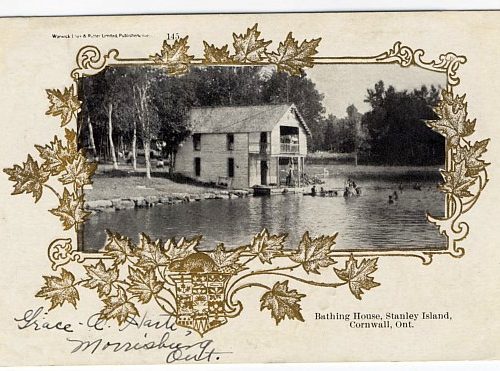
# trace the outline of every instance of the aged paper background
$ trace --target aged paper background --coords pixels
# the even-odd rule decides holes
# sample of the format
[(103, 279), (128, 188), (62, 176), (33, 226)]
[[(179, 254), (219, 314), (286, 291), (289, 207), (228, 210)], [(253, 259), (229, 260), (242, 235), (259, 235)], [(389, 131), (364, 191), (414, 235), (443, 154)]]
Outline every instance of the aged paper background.
[[(24, 160), (35, 144), (48, 143), (58, 131), (58, 120), (43, 115), (47, 109), (46, 88), (61, 88), (71, 82), (70, 75), (78, 48), (88, 44), (97, 45), (103, 52), (116, 47), (124, 57), (143, 57), (158, 51), (167, 31), (189, 36), (190, 53), (202, 56), (203, 39), (220, 46), (231, 41), (231, 32), (241, 33), (258, 21), (262, 35), (278, 44), (290, 30), (299, 40), (322, 37), (318, 56), (360, 56), (375, 55), (390, 48), (397, 39), (414, 48), (424, 48), (429, 59), (449, 50), (467, 56), (468, 62), (459, 69), (461, 83), (455, 93), (467, 93), (470, 118), (477, 118), (477, 139), (492, 137), (485, 159), (493, 164), (489, 167), (490, 182), (477, 204), (465, 217), (470, 226), (470, 234), (463, 244), (467, 252), (463, 258), (435, 257), (431, 266), (422, 266), (420, 260), (412, 258), (380, 258), (377, 280), (383, 284), (357, 301), (345, 290), (317, 290), (307, 286), (307, 298), (302, 304), (305, 323), (288, 321), (276, 326), (267, 313), (259, 312), (259, 295), (251, 291), (243, 293), (242, 301), (246, 302), (243, 314), (208, 335), (222, 351), (234, 352), (221, 357), (221, 362), (290, 362), (495, 359), (499, 357), (500, 324), (496, 317), (499, 307), (500, 252), (497, 247), (496, 218), (500, 194), (496, 185), (499, 158), (498, 105), (499, 15), (493, 12), (412, 13), (226, 15), (1, 19), (0, 24), (1, 39), (0, 68), (2, 79), (0, 110), (2, 117), (3, 139), (0, 149), (0, 167), (5, 168)], [(54, 238), (64, 236), (58, 220), (46, 212), (55, 205), (51, 198), (43, 198), (34, 206), (31, 196), (10, 196), (12, 187), (3, 173), (0, 182), (0, 233), (3, 248), (0, 266), (0, 328), (0, 357), (2, 365), (43, 364), (76, 364), (163, 363), (164, 355), (160, 352), (125, 354), (99, 353), (92, 355), (72, 353), (63, 333), (19, 331), (13, 319), (28, 309), (46, 304), (33, 296), (42, 284), (41, 274), (51, 274), (46, 248)], [(416, 328), (398, 331), (350, 329), (342, 323), (334, 321), (314, 321), (314, 311), (353, 312), (451, 311), (454, 319), (449, 322), (421, 322)], [(90, 292), (82, 290), (77, 312), (70, 306), (56, 309), (47, 317), (56, 320), (84, 320), (97, 309), (98, 298)], [(133, 39), (54, 40), (51, 33), (114, 33), (149, 33), (151, 38)], [(122, 336), (113, 327), (104, 330), (104, 335), (116, 340)]]

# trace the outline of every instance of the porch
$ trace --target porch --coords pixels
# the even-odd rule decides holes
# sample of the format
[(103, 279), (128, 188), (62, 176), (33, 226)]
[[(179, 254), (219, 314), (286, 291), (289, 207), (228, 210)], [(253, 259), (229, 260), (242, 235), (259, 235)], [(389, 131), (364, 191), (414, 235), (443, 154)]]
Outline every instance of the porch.
[(301, 188), (303, 185), (304, 163), (305, 156), (288, 154), (282, 154), (274, 156), (268, 155), (257, 154), (249, 156), (249, 187), (261, 186), (281, 189), (281, 193), (285, 189)]

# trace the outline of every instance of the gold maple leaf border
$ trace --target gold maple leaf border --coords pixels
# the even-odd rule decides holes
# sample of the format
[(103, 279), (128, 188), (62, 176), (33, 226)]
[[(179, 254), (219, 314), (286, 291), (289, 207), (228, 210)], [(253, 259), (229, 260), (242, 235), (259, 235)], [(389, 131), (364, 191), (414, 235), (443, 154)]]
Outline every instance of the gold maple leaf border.
[[(221, 243), (212, 252), (199, 252), (197, 248), (201, 236), (190, 239), (155, 241), (141, 233), (139, 243), (134, 245), (128, 237), (108, 231), (104, 254), (99, 254), (96, 264), (82, 264), (86, 275), (78, 281), (72, 272), (62, 268), (59, 275), (44, 276), (44, 285), (35, 295), (51, 302), (50, 310), (69, 302), (76, 308), (80, 298), (78, 286), (96, 291), (103, 304), (100, 314), (103, 319), (115, 319), (120, 325), (130, 316), (140, 315), (138, 306), (155, 301), (163, 312), (175, 316), (180, 305), (171, 276), (186, 259), (193, 258), (211, 262), (213, 271), (229, 277), (224, 296), (226, 318), (239, 316), (243, 306), (234, 296), (242, 289), (259, 288), (266, 290), (260, 300), (262, 310), (269, 310), (277, 325), (284, 319), (304, 320), (299, 303), (306, 295), (289, 286), (291, 281), (320, 287), (333, 288), (346, 285), (355, 298), (361, 300), (363, 292), (381, 285), (370, 275), (376, 271), (379, 257), (357, 259), (353, 253), (340, 256), (333, 251), (337, 234), (312, 238), (305, 232), (299, 245), (294, 251), (283, 248), (287, 235), (272, 235), (265, 229), (254, 236), (250, 244), (229, 251)], [(73, 130), (65, 128), (65, 142), (56, 136), (47, 146), (35, 146), (39, 153), (40, 163), (29, 154), (26, 162), (4, 170), (11, 181), (15, 182), (13, 194), (31, 193), (37, 203), (46, 188), (55, 194), (60, 206), (49, 211), (60, 218), (64, 228), (78, 230), (89, 215), (83, 209), (83, 186), (90, 184), (97, 165), (87, 161), (84, 152), (77, 149), (77, 133)], [(471, 142), (466, 139), (475, 131), (475, 120), (469, 120), (465, 96), (454, 95), (451, 89), (442, 91), (442, 98), (435, 110), (438, 120), (427, 120), (427, 125), (445, 137), (449, 158), (440, 188), (452, 201), (455, 219), (472, 207), (487, 182), (486, 168), (489, 164), (481, 156), (486, 152), (489, 139)], [(240, 35), (233, 33), (233, 54), (227, 44), (219, 47), (204, 41), (204, 56), (201, 62), (206, 65), (274, 65), (279, 71), (301, 76), (304, 67), (314, 67), (314, 60), (321, 38), (298, 42), (290, 32), (275, 52), (267, 50), (271, 42), (262, 38), (256, 24)], [(160, 52), (149, 56), (150, 62), (166, 69), (167, 74), (180, 75), (186, 73), (195, 57), (188, 54), (187, 36), (170, 44), (165, 41)], [(46, 115), (60, 117), (60, 126), (65, 127), (78, 114), (81, 105), (73, 85), (62, 89), (46, 89), (49, 105)], [(389, 52), (381, 55), (385, 58), (394, 58), (410, 49), (398, 43)], [(338, 282), (310, 280), (309, 275), (321, 275), (328, 270)], [(261, 280), (248, 281), (258, 277), (275, 277), (282, 279), (269, 286)], [(269, 264), (270, 268), (248, 270), (252, 260), (254, 264)], [(344, 268), (337, 268), (335, 257), (346, 257)], [(66, 255), (73, 253), (71, 245), (64, 245)], [(438, 225), (441, 219), (428, 216), (430, 222)], [(276, 266), (274, 262), (284, 260), (290, 264)], [(407, 67), (408, 60), (404, 59), (397, 62)], [(58, 181), (63, 191), (56, 191)], [(188, 271), (182, 274), (201, 274)]]

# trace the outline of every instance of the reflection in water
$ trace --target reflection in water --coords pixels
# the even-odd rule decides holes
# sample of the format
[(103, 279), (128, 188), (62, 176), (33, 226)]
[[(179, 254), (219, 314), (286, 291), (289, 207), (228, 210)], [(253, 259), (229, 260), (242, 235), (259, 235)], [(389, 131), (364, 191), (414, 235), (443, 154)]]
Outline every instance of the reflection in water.
[[(84, 249), (97, 249), (103, 246), (106, 238), (105, 228), (128, 236), (136, 241), (139, 233), (144, 232), (155, 238), (190, 236), (200, 234), (204, 236), (202, 246), (206, 248), (214, 247), (216, 243), (223, 242), (228, 246), (249, 244), (253, 235), (266, 228), (273, 233), (288, 233), (291, 246), (296, 247), (306, 229), (313, 235), (338, 233), (336, 249), (432, 247), (443, 247), (446, 239), (439, 234), (436, 227), (426, 221), (426, 211), (435, 216), (444, 216), (444, 195), (436, 189), (436, 182), (421, 182), (422, 191), (414, 190), (408, 183), (394, 204), (390, 204), (387, 197), (401, 184), (394, 180), (375, 180), (365, 179), (363, 183), (363, 196), (349, 198), (339, 197), (325, 198), (290, 194), (267, 197), (253, 197), (224, 200), (210, 200), (144, 209), (125, 210), (96, 214), (86, 223), (84, 233)], [(330, 179), (325, 188), (338, 186), (338, 180)]]

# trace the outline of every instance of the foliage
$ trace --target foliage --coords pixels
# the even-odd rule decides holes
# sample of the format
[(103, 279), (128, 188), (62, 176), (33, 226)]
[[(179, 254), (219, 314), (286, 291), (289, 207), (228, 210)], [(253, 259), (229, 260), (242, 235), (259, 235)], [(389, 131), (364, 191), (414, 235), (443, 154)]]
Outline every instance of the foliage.
[[(154, 301), (167, 315), (178, 316), (181, 312), (184, 317), (196, 314), (195, 302), (202, 308), (221, 308), (210, 299), (187, 294), (189, 282), (219, 282), (224, 284), (221, 298), (225, 311), (217, 313), (218, 318), (238, 316), (243, 307), (233, 301), (234, 295), (240, 290), (252, 287), (259, 287), (266, 290), (260, 299), (261, 310), (269, 309), (277, 325), (286, 318), (304, 321), (299, 301), (306, 296), (288, 286), (291, 280), (307, 285), (332, 288), (348, 284), (352, 293), (359, 299), (362, 292), (378, 285), (369, 275), (376, 270), (375, 259), (359, 261), (352, 256), (346, 261), (346, 270), (334, 269), (341, 282), (319, 282), (301, 277), (298, 273), (289, 273), (301, 268), (306, 272), (321, 274), (324, 269), (337, 263), (331, 256), (337, 235), (311, 238), (306, 231), (296, 251), (284, 250), (285, 235), (274, 235), (264, 229), (255, 235), (250, 244), (227, 250), (222, 243), (210, 251), (198, 249), (202, 237), (161, 240), (155, 240), (144, 234), (140, 235), (139, 243), (135, 244), (127, 237), (115, 232), (107, 231), (107, 239), (103, 253), (112, 259), (101, 258), (94, 264), (84, 264), (85, 276), (76, 282), (73, 274), (63, 269), (61, 275), (44, 277), (45, 284), (37, 295), (52, 302), (51, 309), (66, 302), (75, 305), (79, 297), (78, 286), (94, 290), (102, 301), (101, 318), (108, 320), (115, 319), (120, 325), (130, 317), (140, 315), (140, 306)], [(256, 277), (275, 276), (286, 278), (269, 286)], [(194, 328), (201, 333), (208, 331), (214, 327)], [(270, 268), (259, 268), (264, 263), (270, 264)], [(201, 314), (211, 316), (210, 310)]]
[(363, 259), (359, 265), (352, 255), (346, 263), (344, 269), (335, 269), (337, 276), (343, 281), (347, 282), (352, 293), (357, 299), (361, 300), (362, 290), (367, 290), (379, 286), (380, 284), (374, 281), (369, 275), (377, 269), (376, 265), (378, 258), (368, 259)]
[(276, 325), (287, 316), (290, 319), (297, 319), (300, 321), (305, 322), (300, 312), (301, 308), (298, 302), (306, 295), (300, 294), (295, 290), (288, 290), (288, 280), (281, 282), (276, 282), (273, 287), (262, 296), (261, 301), (261, 310), (270, 308), (272, 316), (276, 320)]
[(287, 72), (293, 75), (300, 75), (304, 67), (313, 67), (313, 62), (311, 56), (317, 53), (316, 47), (317, 48), (321, 39), (314, 39), (310, 41), (304, 40), (299, 46), (298, 41), (294, 39), (291, 32), (290, 32), (284, 42), (280, 43), (278, 49), (277, 53), (272, 53), (270, 57), (271, 61), (276, 64), (279, 72)]
[(189, 47), (187, 44), (188, 36), (184, 37), (184, 38), (177, 40), (171, 46), (165, 39), (161, 52), (150, 56), (150, 59), (156, 63), (166, 67), (168, 74), (175, 75), (181, 75), (187, 72), (190, 64), (194, 56), (187, 54)]
[(270, 52), (267, 49), (271, 42), (259, 37), (261, 33), (258, 29), (258, 24), (254, 24), (245, 34), (239, 34), (233, 33), (233, 47), (235, 52), (232, 56), (228, 49), (228, 44), (218, 48), (212, 44), (204, 43), (204, 62), (208, 64), (218, 63), (219, 64), (260, 64), (265, 63), (274, 65), (279, 72), (286, 72), (293, 76), (303, 76), (304, 68), (313, 66), (313, 56), (319, 51), (317, 51), (321, 38), (309, 40), (303, 40), (301, 44), (294, 38), (291, 31), (283, 42), (280, 42), (276, 51)]
[(51, 306), (49, 310), (54, 309), (57, 305), (61, 306), (66, 302), (71, 303), (76, 309), (77, 302), (79, 299), (79, 294), (76, 288), (75, 278), (72, 273), (62, 268), (60, 276), (44, 276), (45, 285), (37, 292), (35, 296), (38, 297), (44, 298), (51, 301)]
[(425, 125), (424, 121), (435, 119), (436, 115), (432, 109), (438, 103), (438, 89), (433, 86), (429, 88), (425, 86), (411, 91), (397, 91), (390, 85), (387, 89), (381, 80), (375, 85), (374, 89), (368, 89), (366, 101), (371, 105), (372, 109), (364, 115), (361, 124), (367, 133), (367, 142), (363, 156), (363, 161), (374, 164), (395, 165), (418, 165), (443, 164), (445, 150), (443, 137)]
[(473, 134), (476, 120), (468, 120), (467, 104), (465, 101), (465, 95), (459, 96), (447, 91), (442, 91), (442, 98), (434, 109), (437, 119), (427, 121), (427, 125), (434, 130), (440, 133), (445, 137), (453, 157), (453, 164), (451, 168), (441, 171), (444, 181), (439, 187), (442, 191), (460, 198), (466, 198), (473, 197), (472, 187), (477, 184), (488, 163), (481, 158), (487, 147), (489, 139), (482, 140), (474, 143), (468, 142), (465, 138)]
[[(30, 154), (27, 159), (22, 165), (17, 165), (3, 170), (15, 184), (12, 194), (31, 193), (37, 203), (41, 197), (44, 189), (49, 189), (55, 194), (59, 202), (58, 207), (50, 210), (52, 214), (59, 217), (65, 230), (73, 228), (78, 229), (91, 214), (83, 210), (83, 186), (92, 183), (91, 178), (96, 169), (97, 164), (88, 162), (83, 151), (77, 149), (76, 131), (65, 128), (65, 145), (57, 136), (46, 146), (35, 146), (42, 161), (38, 163)], [(51, 184), (50, 180), (56, 180), (62, 187), (62, 191), (58, 192)]]
[(73, 117), (75, 117), (80, 107), (80, 102), (75, 94), (73, 85), (68, 88), (64, 88), (64, 91), (60, 91), (59, 89), (46, 89), (47, 96), (50, 102), (50, 106), (46, 113), (48, 115), (57, 116), (61, 116), (61, 125), (62, 127), (66, 125), (70, 122)]

